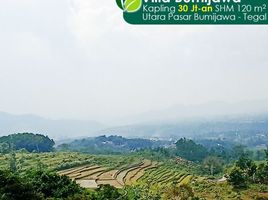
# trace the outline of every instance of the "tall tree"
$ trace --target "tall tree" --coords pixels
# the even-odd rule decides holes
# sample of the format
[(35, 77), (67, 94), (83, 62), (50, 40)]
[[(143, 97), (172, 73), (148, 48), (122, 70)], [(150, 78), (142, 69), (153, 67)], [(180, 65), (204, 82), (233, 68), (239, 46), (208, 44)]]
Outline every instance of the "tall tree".
[(265, 155), (267, 163), (268, 161), (268, 146), (266, 150), (265, 151)]
[(199, 144), (196, 144), (193, 140), (189, 140), (185, 138), (182, 138), (176, 142), (176, 155), (188, 160), (193, 161), (202, 161), (208, 154), (208, 153), (207, 149), (203, 146)]
[(230, 182), (232, 186), (233, 184), (233, 187), (238, 188), (242, 188), (247, 186), (247, 179), (246, 175), (243, 171), (243, 170), (238, 167), (234, 167), (231, 171), (227, 180), (228, 180), (229, 184)]
[(16, 173), (17, 171), (17, 163), (16, 156), (15, 152), (11, 152), (10, 155), (9, 161), (10, 169), (11, 172)]
[(209, 170), (211, 176), (212, 174), (212, 176), (216, 173), (218, 173), (222, 171), (223, 167), (223, 163), (218, 157), (212, 156), (208, 156), (210, 157), (206, 157), (203, 162), (203, 166), (207, 169)]

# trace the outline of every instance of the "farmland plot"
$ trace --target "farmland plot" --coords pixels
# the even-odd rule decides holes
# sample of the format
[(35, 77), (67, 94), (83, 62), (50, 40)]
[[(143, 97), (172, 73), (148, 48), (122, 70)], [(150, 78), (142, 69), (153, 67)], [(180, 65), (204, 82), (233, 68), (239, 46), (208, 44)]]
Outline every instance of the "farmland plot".
[(135, 160), (126, 165), (123, 161), (121, 167), (119, 163), (112, 166), (104, 165), (100, 163), (93, 163), (78, 167), (63, 170), (58, 172), (61, 175), (65, 175), (69, 176), (73, 180), (74, 180), (84, 188), (90, 188), (94, 189), (102, 185), (108, 184), (117, 188), (122, 188), (128, 185), (132, 185), (136, 183), (140, 184), (144, 183), (148, 183), (151, 185), (157, 185), (160, 187), (170, 186), (172, 184), (176, 184), (181, 185), (190, 183), (193, 177), (189, 173), (185, 172), (173, 165), (169, 165), (165, 163), (161, 163), (145, 159), (144, 160), (140, 159), (141, 160)]
[(143, 160), (142, 162), (136, 163), (120, 169), (110, 169), (96, 165), (92, 166), (89, 165), (60, 171), (58, 173), (61, 175), (66, 175), (70, 177), (70, 178), (74, 180), (83, 187), (88, 188), (95, 188), (101, 185), (105, 184), (109, 184), (117, 188), (122, 188), (126, 185), (130, 185), (136, 182), (140, 178), (144, 175), (145, 171), (155, 166), (156, 168), (157, 162), (153, 162), (149, 160)]

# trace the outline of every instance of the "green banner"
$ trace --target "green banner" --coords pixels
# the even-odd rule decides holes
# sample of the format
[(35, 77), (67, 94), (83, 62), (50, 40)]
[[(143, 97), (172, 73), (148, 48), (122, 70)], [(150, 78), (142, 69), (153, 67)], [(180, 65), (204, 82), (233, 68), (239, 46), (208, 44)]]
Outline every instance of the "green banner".
[(268, 24), (267, 14), (268, 8), (268, 0), (116, 0), (117, 4), (123, 11), (123, 16), (126, 22), (133, 24)]

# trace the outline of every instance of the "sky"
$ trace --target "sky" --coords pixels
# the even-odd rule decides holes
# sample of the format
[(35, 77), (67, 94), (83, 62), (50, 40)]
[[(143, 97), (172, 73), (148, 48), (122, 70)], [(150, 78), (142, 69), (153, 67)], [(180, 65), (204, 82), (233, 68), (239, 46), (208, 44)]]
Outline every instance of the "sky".
[(88, 119), (102, 121), (114, 118), (120, 118), (154, 110), (164, 109), (181, 104), (186, 105), (207, 103), (215, 101), (234, 102), (268, 99), (268, 38), (268, 26), (156, 26), (132, 26), (123, 21), (122, 12), (116, 5), (115, 0), (56, 0), (0, 0), (0, 111), (17, 114), (30, 113), (52, 118)]

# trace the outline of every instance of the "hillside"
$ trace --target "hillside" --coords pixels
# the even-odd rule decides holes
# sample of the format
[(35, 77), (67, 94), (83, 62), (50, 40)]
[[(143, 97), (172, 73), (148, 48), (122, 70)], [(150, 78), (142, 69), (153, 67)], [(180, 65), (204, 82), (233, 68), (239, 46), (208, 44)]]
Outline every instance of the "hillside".
[[(13, 115), (0, 112), (0, 136), (21, 132), (33, 132), (47, 135), (55, 140), (56, 144), (69, 143), (75, 138), (82, 138), (93, 137), (97, 135), (120, 135), (126, 137), (136, 137), (153, 139), (176, 140), (182, 137), (186, 137), (198, 140), (204, 140), (211, 139), (215, 140), (220, 139), (229, 142), (235, 142), (254, 147), (264, 145), (268, 145), (268, 114), (258, 115), (235, 115), (201, 118), (197, 118), (173, 121), (164, 120), (160, 122), (147, 122), (125, 125), (114, 127), (108, 127), (100, 123), (92, 121), (70, 120), (56, 120), (48, 119), (33, 115)], [(174, 113), (179, 111), (174, 110)], [(85, 144), (81, 143), (82, 147)]]
[(106, 127), (99, 123), (94, 121), (78, 120), (57, 120), (49, 119), (34, 115), (16, 115), (0, 112), (0, 135), (6, 135), (21, 132), (36, 132), (44, 134), (49, 136), (57, 140), (57, 139), (77, 137), (94, 135), (98, 131)]
[[(222, 199), (243, 199), (247, 200), (254, 199), (262, 199), (266, 200), (268, 197), (268, 189), (267, 184), (250, 184), (245, 188), (239, 188), (233, 187), (230, 183), (225, 180), (220, 182), (217, 176), (212, 177), (202, 173), (203, 166), (183, 160), (164, 159), (157, 162), (156, 157), (151, 160), (146, 159), (141, 155), (134, 154), (125, 156), (123, 155), (104, 156), (67, 152), (49, 153), (16, 153), (15, 161), (17, 166), (17, 172), (14, 176), (20, 175), (25, 178), (27, 174), (27, 182), (31, 179), (36, 168), (43, 171), (45, 174), (47, 170), (60, 175), (64, 178), (62, 175), (66, 175), (82, 187), (88, 189), (85, 194), (99, 193), (103, 184), (108, 184), (118, 188), (120, 193), (128, 196), (123, 200), (131, 200), (135, 199), (146, 200), (157, 200), (178, 199), (185, 191), (189, 199), (205, 199), (209, 200)], [(47, 188), (44, 191), (50, 195), (50, 197), (57, 195), (49, 192), (60, 187), (53, 182), (60, 178), (54, 174), (50, 180), (48, 174), (45, 176), (37, 176), (38, 182), (41, 186)], [(3, 178), (1, 170), (9, 169), (9, 161), (8, 157), (4, 155), (0, 155), (0, 177)], [(175, 192), (170, 199), (164, 196), (170, 195), (171, 190)], [(71, 193), (72, 189), (63, 187), (65, 191)], [(97, 199), (89, 197), (87, 199), (92, 200)], [(0, 189), (0, 194), (5, 193)], [(96, 200), (103, 200), (103, 197)], [(64, 183), (64, 187), (66, 184), (66, 179)], [(62, 197), (61, 195), (56, 197)]]
[[(123, 200), (130, 200), (137, 199), (142, 200), (193, 199), (206, 199), (210, 200), (219, 199), (268, 199), (268, 149), (252, 149), (241, 145), (235, 146), (228, 144), (228, 148), (212, 141), (207, 141), (205, 146), (187, 138), (182, 138), (177, 141), (171, 141), (151, 140), (139, 138), (125, 138), (121, 136), (102, 136), (73, 141), (69, 144), (61, 144), (55, 152), (53, 148), (54, 141), (43, 135), (28, 133), (21, 133), (0, 137), (0, 147), (11, 147), (8, 152), (0, 148), (0, 195), (20, 196), (24, 197), (6, 198), (15, 200), (26, 199), (38, 199), (42, 200), (54, 198), (63, 199), (73, 199), (72, 194), (78, 199), (100, 200), (107, 199), (117, 199), (121, 196)], [(22, 192), (18, 194), (13, 189), (13, 183), (16, 183)], [(37, 193), (40, 198), (26, 197), (30, 187), (32, 197)], [(112, 191), (117, 193), (116, 198), (109, 196)], [(101, 194), (104, 189), (105, 197)], [(186, 194), (188, 198), (181, 198)], [(92, 197), (97, 194), (98, 198)], [(105, 198), (106, 194), (110, 197)]]
[(82, 139), (80, 140), (76, 140), (68, 144), (62, 144), (58, 146), (59, 151), (60, 150), (77, 151), (83, 152), (100, 154), (111, 153), (123, 153), (140, 150), (146, 148), (153, 148), (169, 146), (173, 143), (169, 141), (162, 141), (158, 140), (158, 141), (146, 139), (138, 138), (125, 138), (121, 136), (108, 136), (103, 135), (103, 136)]
[(221, 117), (210, 119), (198, 119), (179, 121), (175, 122), (171, 122), (148, 123), (116, 127), (107, 129), (99, 132), (102, 134), (112, 134), (117, 133), (127, 137), (133, 135), (137, 137), (156, 138), (171, 139), (171, 138), (175, 140), (184, 137), (192, 138), (198, 140), (202, 140), (211, 139), (216, 140), (218, 139), (225, 140), (228, 142), (232, 142), (241, 143), (248, 146), (268, 145), (268, 118), (267, 114), (262, 116), (253, 116)]
[(47, 136), (42, 135), (38, 134), (28, 133), (17, 133), (19, 134), (14, 134), (6, 136), (0, 137), (0, 153), (5, 153), (10, 152), (14, 150), (21, 150), (21, 149), (25, 150), (29, 152), (48, 152), (53, 151), (53, 146), (55, 145), (54, 141)]

